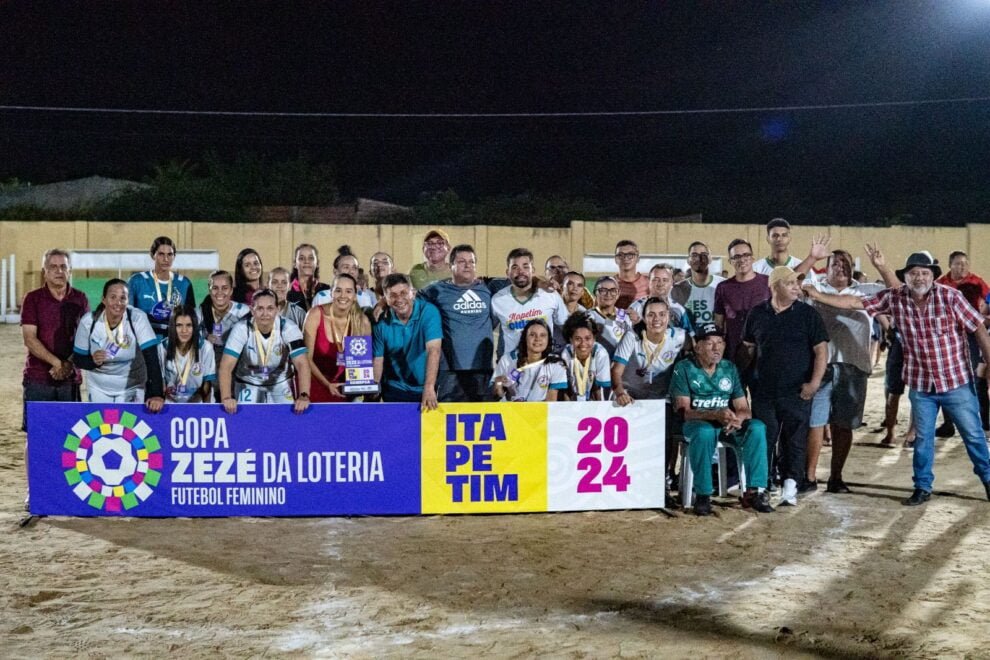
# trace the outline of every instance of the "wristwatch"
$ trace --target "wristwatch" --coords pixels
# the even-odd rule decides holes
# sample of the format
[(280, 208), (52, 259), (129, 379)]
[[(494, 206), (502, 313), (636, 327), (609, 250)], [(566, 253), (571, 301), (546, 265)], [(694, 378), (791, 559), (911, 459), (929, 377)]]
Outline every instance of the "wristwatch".
[(297, 398), (302, 398), (309, 399), (310, 397), (309, 393), (300, 393)]

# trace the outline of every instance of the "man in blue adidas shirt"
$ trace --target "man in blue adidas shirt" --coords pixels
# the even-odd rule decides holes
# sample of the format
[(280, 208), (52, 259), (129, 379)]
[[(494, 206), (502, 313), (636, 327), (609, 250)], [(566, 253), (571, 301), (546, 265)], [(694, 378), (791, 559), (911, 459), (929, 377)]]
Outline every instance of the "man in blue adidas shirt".
[(453, 247), (449, 256), (452, 279), (432, 283), (419, 292), (419, 297), (435, 305), (440, 313), (443, 329), (442, 351), (437, 382), (437, 397), (440, 402), (479, 402), (487, 399), (492, 375), (493, 338), (492, 291), (507, 286), (505, 280), (487, 284), (476, 276), (477, 259), (473, 246), (463, 244)]

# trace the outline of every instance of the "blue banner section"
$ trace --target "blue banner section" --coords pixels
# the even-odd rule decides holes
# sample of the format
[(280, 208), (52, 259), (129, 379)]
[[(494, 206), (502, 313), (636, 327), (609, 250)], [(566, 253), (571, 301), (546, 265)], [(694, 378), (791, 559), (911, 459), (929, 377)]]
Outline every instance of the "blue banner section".
[(169, 404), (157, 415), (136, 404), (30, 403), (28, 419), (29, 477), (31, 513), (40, 515), (111, 516), (282, 516), (421, 513), (421, 470), (420, 415), (417, 404), (313, 404), (303, 415), (295, 415), (289, 405), (239, 405), (237, 414), (227, 415), (219, 404)]

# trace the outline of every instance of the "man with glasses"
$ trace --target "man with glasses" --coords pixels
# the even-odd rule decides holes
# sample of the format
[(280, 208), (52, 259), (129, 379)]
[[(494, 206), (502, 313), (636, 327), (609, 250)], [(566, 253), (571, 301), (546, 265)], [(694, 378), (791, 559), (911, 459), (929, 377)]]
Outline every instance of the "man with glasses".
[(409, 275), (413, 288), (417, 290), (425, 288), (428, 284), (445, 279), (450, 276), (450, 272), (447, 260), (450, 249), (449, 237), (446, 232), (440, 229), (432, 229), (425, 235), (422, 250), (425, 258), (424, 262), (414, 265), (410, 270)]
[(625, 310), (636, 300), (647, 295), (649, 288), (649, 279), (637, 270), (639, 259), (639, 252), (637, 244), (630, 240), (620, 240), (615, 247), (615, 261), (618, 267), (618, 272), (615, 278), (619, 286), (619, 292), (616, 307)]
[(632, 325), (625, 309), (617, 307), (616, 302), (619, 297), (619, 284), (615, 277), (608, 276), (597, 279), (595, 289), (596, 305), (589, 312), (589, 316), (599, 328), (597, 342), (606, 349), (610, 359), (614, 356), (615, 351), (625, 334), (632, 331)]
[(715, 292), (717, 285), (726, 279), (718, 275), (709, 274), (709, 269), (711, 256), (708, 247), (703, 242), (695, 241), (689, 246), (688, 253), (690, 276), (673, 287), (672, 294), (674, 301), (684, 306), (691, 318), (692, 324), (696, 327), (706, 323), (714, 322), (714, 308)]
[[(26, 294), (21, 307), (22, 338), (27, 351), (22, 383), (23, 403), (22, 431), (27, 431), (27, 401), (79, 401), (81, 377), (72, 360), (74, 340), (77, 327), (83, 315), (90, 311), (86, 295), (70, 286), (71, 267), (68, 251), (56, 248), (47, 251), (43, 258), (43, 286)], [(27, 449), (25, 445), (25, 471), (27, 468)], [(29, 505), (26, 498), (25, 509)]]
[[(984, 485), (986, 496), (990, 500), (990, 456), (979, 416), (979, 408), (968, 351), (968, 334), (974, 334), (981, 351), (990, 355), (990, 340), (982, 317), (958, 290), (935, 284), (942, 271), (938, 263), (927, 251), (910, 254), (903, 269), (896, 270), (896, 278), (905, 284), (897, 288), (888, 288), (872, 296), (830, 295), (810, 288), (807, 292), (815, 301), (844, 309), (863, 310), (872, 315), (889, 314), (901, 334), (904, 353), (904, 379), (909, 388), (916, 433), (913, 456), (914, 492), (901, 503), (908, 506), (918, 506), (930, 500), (934, 481), (935, 425), (939, 409), (948, 412), (958, 427), (974, 470)], [(888, 284), (893, 282), (879, 247), (867, 246), (871, 261)]]
[[(725, 333), (726, 355), (731, 359), (735, 359), (736, 352), (740, 344), (747, 315), (752, 308), (770, 298), (769, 277), (753, 270), (754, 253), (751, 244), (744, 239), (738, 238), (730, 242), (728, 249), (729, 260), (735, 271), (735, 276), (722, 282), (716, 287), (714, 302), (714, 323)], [(743, 373), (743, 384), (748, 384), (748, 377)]]

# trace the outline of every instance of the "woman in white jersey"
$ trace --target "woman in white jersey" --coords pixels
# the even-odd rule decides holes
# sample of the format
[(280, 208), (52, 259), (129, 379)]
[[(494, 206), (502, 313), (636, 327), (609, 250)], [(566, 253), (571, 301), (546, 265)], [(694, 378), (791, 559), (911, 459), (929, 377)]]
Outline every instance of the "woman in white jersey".
[[(260, 289), (253, 294), (252, 317), (241, 321), (233, 328), (225, 345), (218, 372), (222, 403), (227, 413), (236, 413), (237, 403), (293, 403), (296, 413), (302, 413), (309, 406), (310, 372), (304, 340), (300, 329), (295, 323), (279, 315), (276, 294), (269, 289)], [(292, 393), (293, 367), (298, 376), (298, 394)]]
[(679, 443), (674, 441), (675, 435), (680, 435), (681, 425), (679, 418), (673, 412), (668, 396), (669, 387), (674, 365), (683, 355), (686, 347), (691, 342), (684, 329), (669, 327), (670, 309), (668, 302), (658, 297), (649, 297), (643, 304), (640, 322), (635, 325), (632, 332), (623, 337), (614, 355), (611, 370), (615, 402), (621, 406), (627, 406), (639, 399), (666, 399), (666, 441), (667, 473), (671, 478), (676, 469)]
[(213, 347), (202, 339), (197, 321), (195, 308), (184, 305), (174, 309), (170, 319), (167, 339), (158, 345), (158, 353), (162, 368), (165, 397), (167, 402), (186, 403), (208, 402), (212, 400), (212, 389), (216, 380), (215, 361)]
[(552, 353), (551, 334), (548, 324), (542, 319), (532, 319), (524, 326), (518, 347), (503, 356), (499, 361), (494, 372), (493, 385), (495, 396), (504, 401), (551, 402), (558, 400), (558, 393), (567, 389), (567, 374), (560, 358)]
[(596, 341), (597, 326), (586, 312), (577, 312), (568, 317), (563, 329), (564, 338), (567, 343), (561, 355), (568, 371), (569, 387), (566, 395), (569, 400), (580, 401), (604, 400), (611, 387), (610, 360), (607, 350)]
[[(197, 320), (201, 334), (212, 348), (214, 355), (214, 364), (219, 365), (222, 355), (223, 348), (232, 329), (239, 321), (250, 315), (250, 306), (232, 300), (234, 281), (230, 273), (224, 270), (218, 270), (211, 273), (208, 282), (208, 295), (197, 309)], [(215, 402), (219, 402), (219, 389), (214, 387)]]
[(162, 376), (156, 347), (159, 341), (145, 314), (139, 310), (128, 306), (128, 287), (122, 279), (107, 280), (104, 286), (101, 302), (94, 311), (83, 316), (77, 329), (74, 342), (74, 363), (86, 372), (85, 376), (88, 401), (93, 402), (136, 403), (144, 402), (149, 411), (158, 412), (163, 404)]

